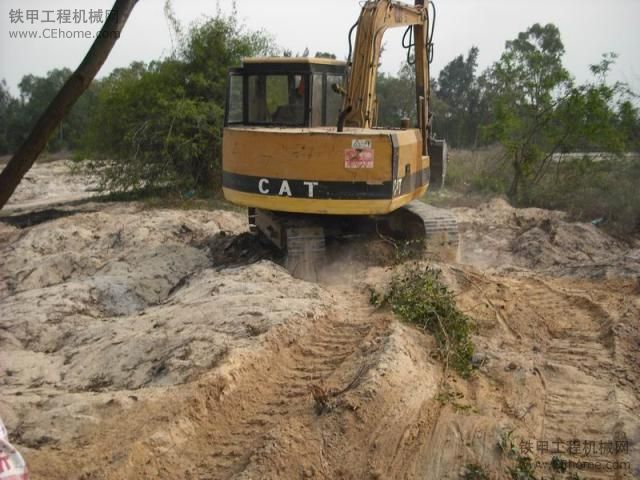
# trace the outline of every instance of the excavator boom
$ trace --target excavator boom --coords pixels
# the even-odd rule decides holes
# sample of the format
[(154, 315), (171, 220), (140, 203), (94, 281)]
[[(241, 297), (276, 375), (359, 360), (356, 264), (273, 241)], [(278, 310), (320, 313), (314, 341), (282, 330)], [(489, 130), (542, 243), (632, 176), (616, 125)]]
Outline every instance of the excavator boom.
[(387, 29), (401, 27), (409, 27), (414, 29), (415, 46), (416, 97), (418, 117), (418, 126), (422, 134), (423, 144), (423, 155), (427, 154), (426, 146), (429, 135), (428, 122), (429, 74), (428, 49), (429, 11), (423, 0), (416, 0), (415, 6), (411, 6), (391, 0), (367, 1), (363, 6), (357, 25), (357, 32), (355, 45), (348, 69), (346, 94), (343, 109), (344, 114), (340, 121), (349, 127), (373, 128), (376, 115), (376, 100), (375, 89), (383, 36)]

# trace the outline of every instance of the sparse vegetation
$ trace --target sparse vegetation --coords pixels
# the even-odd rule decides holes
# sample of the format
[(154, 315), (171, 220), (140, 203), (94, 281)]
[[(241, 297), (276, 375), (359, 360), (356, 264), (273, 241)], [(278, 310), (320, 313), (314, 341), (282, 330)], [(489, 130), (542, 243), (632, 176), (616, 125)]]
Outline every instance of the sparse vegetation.
[(340, 397), (347, 392), (357, 387), (363, 381), (364, 377), (371, 367), (371, 364), (363, 364), (356, 373), (351, 382), (342, 389), (328, 388), (321, 385), (313, 384), (309, 385), (309, 390), (314, 401), (314, 408), (317, 415), (321, 415), (329, 412), (341, 404), (341, 400)]
[[(640, 198), (637, 194), (637, 185), (640, 181), (640, 156), (631, 155), (625, 158), (603, 155), (565, 155), (555, 157), (549, 174), (542, 179), (534, 190), (528, 190), (521, 198), (520, 206), (545, 208), (567, 211), (573, 220), (591, 221), (612, 233), (624, 236), (640, 233)], [(465, 150), (455, 150), (450, 154), (449, 173), (447, 185), (452, 192), (464, 193), (463, 203), (474, 197), (482, 198), (504, 194), (509, 186), (508, 161), (501, 147), (473, 151)]]
[(483, 468), (483, 467), (477, 464), (467, 464), (463, 476), (462, 475), (463, 480), (490, 480), (490, 478)]
[(538, 480), (535, 474), (535, 465), (532, 460), (528, 455), (522, 453), (515, 443), (512, 437), (513, 431), (506, 431), (501, 434), (498, 444), (504, 456), (512, 461), (512, 466), (509, 466), (507, 470), (512, 480)]
[(443, 384), (440, 391), (435, 399), (443, 405), (450, 404), (456, 412), (467, 412), (474, 411), (474, 407), (470, 404), (465, 404), (458, 401), (464, 398), (464, 394), (458, 391), (454, 390), (447, 384)]
[(425, 245), (424, 239), (416, 239), (414, 240), (410, 240), (397, 243), (395, 247), (394, 256), (394, 261), (396, 265), (402, 264), (413, 258), (419, 258), (424, 251)]
[(393, 263), (396, 265), (400, 265), (412, 258), (420, 258), (424, 252), (425, 244), (424, 239), (402, 240), (397, 240), (382, 234), (378, 232), (379, 237), (387, 243), (393, 248)]
[(557, 456), (553, 456), (551, 461), (550, 464), (551, 467), (554, 471), (564, 473), (566, 470), (566, 462), (561, 458)]
[(368, 291), (369, 293), (369, 303), (374, 306), (377, 306), (375, 307), (381, 306), (384, 301), (384, 296), (382, 295), (373, 288), (369, 287)]
[(390, 305), (394, 313), (398, 315), (405, 321), (433, 334), (437, 342), (440, 354), (446, 366), (450, 366), (461, 375), (465, 377), (469, 376), (472, 370), (471, 359), (473, 352), (473, 345), (471, 341), (471, 319), (457, 308), (454, 297), (440, 278), (440, 271), (432, 268), (416, 265), (412, 265), (404, 268), (393, 278), (388, 292), (384, 298), (384, 302)]
[(500, 146), (471, 150), (450, 150), (446, 184), (447, 188), (460, 193), (484, 195), (501, 194), (507, 190), (509, 179), (504, 151)]

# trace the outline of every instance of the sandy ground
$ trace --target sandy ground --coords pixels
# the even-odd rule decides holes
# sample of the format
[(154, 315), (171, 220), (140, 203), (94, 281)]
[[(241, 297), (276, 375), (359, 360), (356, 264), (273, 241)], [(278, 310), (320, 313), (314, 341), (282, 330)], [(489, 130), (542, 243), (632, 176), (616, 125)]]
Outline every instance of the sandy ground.
[(26, 174), (7, 204), (3, 209), (3, 213), (11, 212), (30, 211), (34, 209), (50, 207), (58, 204), (84, 200), (95, 194), (95, 183), (82, 175), (69, 175), (72, 164), (71, 160), (58, 160), (54, 161), (36, 162)]
[[(499, 199), (475, 208), (456, 209), (463, 237), (459, 263), (434, 263), (457, 296), (458, 305), (475, 320), (476, 371), (468, 381), (442, 370), (432, 338), (398, 321), (390, 311), (370, 306), (367, 290), (384, 288), (396, 267), (361, 254), (345, 253), (315, 284), (293, 279), (281, 266), (252, 252), (241, 214), (225, 211), (150, 210), (133, 203), (77, 203), (50, 209), (66, 195), (84, 195), (86, 181), (75, 176), (70, 183), (63, 163), (46, 169), (60, 195), (24, 191), (8, 213), (23, 215), (0, 220), (0, 415), (36, 479), (444, 479), (473, 478), (469, 465), (479, 465), (490, 478), (507, 479), (515, 463), (497, 445), (505, 435), (540, 463), (535, 478), (612, 479), (640, 478), (640, 244), (623, 244), (591, 225), (571, 223), (559, 212), (514, 209)], [(563, 474), (544, 467), (555, 456), (575, 463)], [(47, 185), (34, 169), (33, 184)], [(328, 394), (322, 409), (313, 398)], [(77, 192), (64, 191), (68, 185), (77, 185)]]

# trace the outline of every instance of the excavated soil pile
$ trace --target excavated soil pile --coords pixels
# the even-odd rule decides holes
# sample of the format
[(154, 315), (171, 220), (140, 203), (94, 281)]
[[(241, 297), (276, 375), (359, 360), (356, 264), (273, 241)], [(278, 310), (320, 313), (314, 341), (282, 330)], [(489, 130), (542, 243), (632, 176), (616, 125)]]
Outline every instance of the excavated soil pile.
[(519, 267), (541, 271), (556, 276), (568, 275), (596, 278), (637, 277), (640, 273), (640, 241), (636, 240), (630, 244), (609, 236), (593, 224), (568, 222), (565, 213), (534, 208), (521, 209), (513, 208), (503, 199), (495, 199), (476, 208), (455, 208), (465, 244), (462, 253), (462, 262), (482, 267), (510, 268)]

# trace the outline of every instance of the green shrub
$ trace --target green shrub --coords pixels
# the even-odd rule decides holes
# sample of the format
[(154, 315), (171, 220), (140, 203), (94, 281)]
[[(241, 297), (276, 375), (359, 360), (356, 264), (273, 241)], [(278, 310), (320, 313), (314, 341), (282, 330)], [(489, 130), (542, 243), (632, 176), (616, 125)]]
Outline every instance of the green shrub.
[(503, 455), (512, 462), (512, 465), (507, 468), (507, 470), (512, 480), (538, 480), (535, 474), (535, 465), (532, 459), (527, 455), (522, 453), (520, 449), (515, 443), (512, 437), (513, 431), (503, 431), (498, 442), (498, 445)]
[[(610, 155), (573, 154), (554, 157), (546, 175), (536, 183), (523, 186), (518, 206), (562, 210), (568, 212), (571, 218), (580, 221), (592, 221), (612, 233), (624, 236), (640, 234), (640, 197), (637, 193), (637, 186), (640, 181), (640, 155), (632, 154), (620, 157)], [(508, 190), (510, 168), (499, 148), (493, 148), (473, 151), (451, 150), (449, 162), (448, 188), (465, 196), (503, 194)]]
[(269, 53), (271, 38), (264, 33), (247, 31), (238, 22), (234, 14), (227, 16), (220, 13), (193, 26), (184, 34), (169, 12), (180, 47), (170, 58), (148, 64), (135, 62), (128, 68), (115, 70), (103, 83), (99, 95), (99, 103), (88, 129), (83, 157), (92, 159), (85, 165), (91, 173), (97, 174), (102, 191), (120, 192), (171, 187), (179, 192), (210, 191), (219, 186), (221, 175), (221, 137), (223, 122), (228, 67), (240, 65), (242, 57)]
[(473, 345), (471, 339), (471, 320), (457, 308), (454, 297), (440, 278), (440, 271), (427, 267), (414, 265), (406, 268), (392, 278), (390, 288), (384, 301), (390, 305), (394, 313), (398, 315), (405, 321), (433, 334), (437, 342), (440, 353), (446, 365), (451, 367), (464, 377), (468, 376), (472, 372), (471, 358), (473, 354)]
[(480, 465), (474, 464), (467, 464), (465, 470), (464, 474), (462, 476), (463, 480), (490, 480), (489, 476)]

